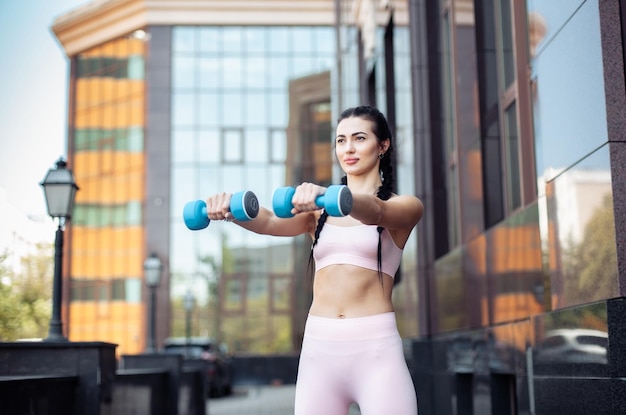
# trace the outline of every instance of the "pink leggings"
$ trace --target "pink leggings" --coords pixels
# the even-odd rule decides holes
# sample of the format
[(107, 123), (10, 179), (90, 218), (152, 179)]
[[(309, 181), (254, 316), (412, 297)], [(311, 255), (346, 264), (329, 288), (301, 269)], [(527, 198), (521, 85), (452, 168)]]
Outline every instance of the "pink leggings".
[(362, 415), (417, 415), (417, 402), (415, 390), (404, 358), (402, 342), (396, 326), (395, 313), (390, 312), (372, 316), (343, 319), (325, 318), (312, 315), (308, 315), (300, 359), (296, 386), (295, 415), (346, 415), (352, 402), (358, 403)]

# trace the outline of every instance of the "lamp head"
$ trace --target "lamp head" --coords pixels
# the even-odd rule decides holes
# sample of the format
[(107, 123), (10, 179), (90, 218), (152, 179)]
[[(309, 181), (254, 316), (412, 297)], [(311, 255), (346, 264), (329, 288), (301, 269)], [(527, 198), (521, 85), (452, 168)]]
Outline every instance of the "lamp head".
[(75, 181), (71, 170), (67, 169), (67, 164), (61, 157), (56, 163), (56, 168), (48, 171), (44, 179), (40, 184), (43, 188), (47, 206), (48, 214), (52, 217), (63, 218), (67, 220), (71, 218), (76, 192), (79, 189)]

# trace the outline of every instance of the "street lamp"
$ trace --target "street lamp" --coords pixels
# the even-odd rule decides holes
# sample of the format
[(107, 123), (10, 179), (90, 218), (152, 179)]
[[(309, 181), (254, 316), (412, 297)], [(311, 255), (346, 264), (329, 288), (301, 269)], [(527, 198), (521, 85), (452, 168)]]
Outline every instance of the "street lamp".
[(186, 317), (186, 344), (188, 348), (191, 341), (191, 313), (195, 304), (195, 299), (193, 294), (190, 288), (185, 294), (183, 301)]
[(49, 333), (45, 341), (69, 341), (63, 334), (61, 314), (62, 296), (62, 270), (63, 248), (63, 229), (66, 223), (71, 217), (76, 192), (79, 188), (76, 184), (73, 176), (71, 170), (67, 169), (67, 164), (61, 157), (56, 163), (56, 168), (48, 171), (44, 179), (40, 184), (43, 188), (47, 206), (48, 214), (53, 218), (58, 218), (58, 227), (56, 232), (55, 243), (54, 275), (53, 280), (53, 292), (52, 315), (49, 327)]
[(155, 330), (156, 322), (156, 289), (159, 284), (163, 267), (161, 261), (156, 253), (152, 253), (144, 262), (143, 266), (144, 270), (146, 283), (151, 292), (150, 309), (150, 315), (148, 343), (146, 351), (153, 354), (156, 350)]

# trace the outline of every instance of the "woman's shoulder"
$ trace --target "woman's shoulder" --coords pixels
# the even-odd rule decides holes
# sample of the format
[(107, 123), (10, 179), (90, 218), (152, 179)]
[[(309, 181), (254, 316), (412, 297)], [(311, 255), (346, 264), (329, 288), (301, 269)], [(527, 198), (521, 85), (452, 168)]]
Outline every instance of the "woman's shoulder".
[(417, 196), (405, 194), (400, 194), (392, 193), (390, 198), (389, 199), (389, 200), (394, 202), (395, 203), (401, 203), (412, 204), (417, 206), (421, 206), (423, 209), (423, 205), (421, 201)]
[(403, 227), (411, 228), (419, 222), (423, 216), (424, 208), (422, 201), (416, 196), (412, 195), (407, 195), (393, 194), (387, 202), (393, 205), (391, 212), (395, 215), (401, 216), (402, 218)]

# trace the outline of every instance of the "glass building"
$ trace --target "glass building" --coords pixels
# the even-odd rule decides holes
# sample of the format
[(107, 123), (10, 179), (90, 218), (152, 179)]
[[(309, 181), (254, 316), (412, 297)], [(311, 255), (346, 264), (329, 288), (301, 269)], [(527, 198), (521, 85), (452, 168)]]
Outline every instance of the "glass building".
[[(417, 195), (425, 204), (425, 214), (406, 246), (394, 296), (397, 317), (422, 414), (624, 413), (626, 289), (625, 218), (626, 102), (623, 3), (617, 0), (436, 0), (390, 0), (133, 2), (96, 0), (57, 18), (52, 28), (70, 59), (68, 159), (80, 188), (68, 237), (65, 316), (70, 340), (102, 340), (118, 343), (118, 354), (139, 353), (145, 349), (148, 294), (141, 265), (150, 253), (157, 253), (165, 268), (157, 293), (157, 340), (184, 334), (187, 313), (192, 313), (192, 334), (213, 336), (225, 342), (233, 352), (297, 355), (311, 295), (311, 276), (307, 267), (310, 243), (306, 238), (272, 238), (249, 233), (230, 223), (210, 223), (206, 229), (191, 232), (182, 221), (184, 204), (217, 192), (253, 191), (268, 208), (275, 188), (311, 181), (323, 184), (337, 183), (341, 174), (331, 157), (335, 121), (341, 109), (360, 104), (374, 104), (387, 115), (396, 141), (397, 193)], [(196, 306), (186, 311), (182, 299), (190, 291)]]
[[(164, 1), (164, 9), (153, 10), (151, 4), (143, 4), (142, 13), (156, 13), (155, 23), (135, 24), (132, 10), (114, 27), (104, 24), (118, 12), (111, 2), (90, 3), (57, 19), (52, 27), (71, 58), (69, 159), (81, 188), (69, 234), (69, 269), (65, 276), (70, 292), (66, 313), (71, 340), (106, 340), (118, 344), (118, 354), (137, 353), (145, 350), (148, 297), (142, 269), (143, 259), (155, 252), (164, 264), (162, 279), (157, 289), (157, 346), (168, 336), (196, 335), (216, 337), (227, 344), (232, 352), (283, 353), (298, 352), (310, 301), (312, 280), (308, 264), (310, 241), (305, 238), (274, 238), (253, 234), (228, 223), (212, 223), (200, 232), (188, 230), (181, 215), (185, 204), (218, 192), (254, 191), (263, 206), (270, 207), (274, 189), (309, 181), (326, 185), (338, 182), (339, 174), (332, 155), (334, 121), (342, 107), (360, 104), (360, 47), (353, 47), (360, 34), (353, 24), (342, 25), (342, 53), (338, 53), (336, 14), (352, 19), (350, 10), (331, 2), (298, 2), (296, 7), (285, 2), (250, 2), (245, 10), (228, 9), (214, 1), (196, 3), (195, 14)], [(399, 151), (398, 171), (400, 187), (412, 193), (409, 48), (405, 11), (404, 24), (397, 27), (395, 47), (391, 42), (387, 54), (370, 51), (377, 68), (370, 78), (371, 102), (390, 102), (395, 95), (387, 92), (385, 66), (397, 55), (398, 97), (405, 104), (394, 119)], [(405, 279), (397, 301), (406, 335), (416, 335), (416, 280)], [(374, 28), (372, 44), (390, 38), (383, 28)], [(194, 293), (194, 309), (184, 310), (185, 293)], [(414, 257), (406, 256), (405, 269), (416, 268)], [(103, 23), (95, 29), (84, 26), (92, 19)], [(339, 58), (345, 62), (341, 70), (336, 66)], [(185, 326), (190, 311), (192, 328)]]

